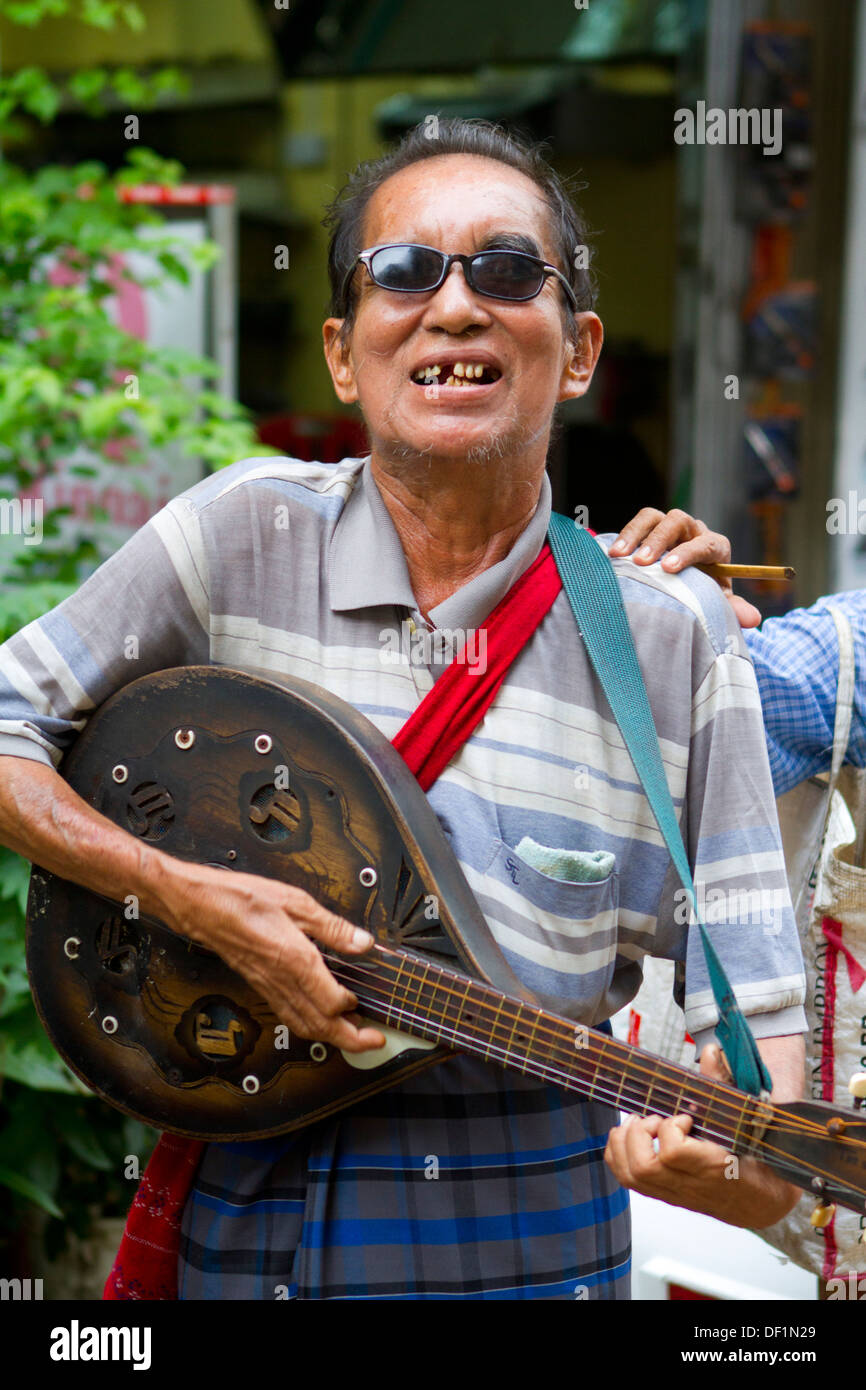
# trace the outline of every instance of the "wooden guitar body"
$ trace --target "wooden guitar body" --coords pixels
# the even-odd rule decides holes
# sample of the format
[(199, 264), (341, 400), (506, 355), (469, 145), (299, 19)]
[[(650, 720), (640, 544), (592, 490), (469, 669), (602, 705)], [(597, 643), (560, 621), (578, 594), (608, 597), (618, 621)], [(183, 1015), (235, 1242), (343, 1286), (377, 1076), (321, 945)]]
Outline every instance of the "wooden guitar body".
[[(182, 667), (141, 678), (115, 694), (95, 713), (62, 762), (61, 773), (84, 800), (120, 827), (177, 858), (270, 877), (305, 889), (332, 910), (370, 931), (377, 941), (437, 958), (521, 998), (526, 994), (498, 950), (426, 797), (390, 742), (348, 704), (305, 682), (217, 667)], [(216, 956), (141, 915), (120, 882), (113, 903), (34, 865), (28, 904), (27, 962), (34, 996), (48, 1034), (67, 1063), (108, 1102), (176, 1134), (227, 1140), (267, 1136), (311, 1122), (451, 1053), (426, 1041), (382, 1062), (386, 1049), (349, 1061), (339, 1050), (289, 1034), (261, 999)]]

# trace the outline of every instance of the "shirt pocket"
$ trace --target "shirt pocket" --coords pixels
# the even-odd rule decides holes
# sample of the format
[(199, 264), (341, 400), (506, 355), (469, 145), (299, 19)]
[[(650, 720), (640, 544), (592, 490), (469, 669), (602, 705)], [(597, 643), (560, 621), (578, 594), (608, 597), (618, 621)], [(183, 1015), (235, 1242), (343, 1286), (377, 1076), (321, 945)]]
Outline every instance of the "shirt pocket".
[(605, 878), (594, 882), (574, 882), (556, 878), (525, 862), (515, 849), (500, 839), (492, 841), (480, 902), (492, 932), (512, 968), (543, 1004), (590, 1024), (607, 1017), (604, 1001), (616, 965), (619, 894), (619, 876), (616, 862)]

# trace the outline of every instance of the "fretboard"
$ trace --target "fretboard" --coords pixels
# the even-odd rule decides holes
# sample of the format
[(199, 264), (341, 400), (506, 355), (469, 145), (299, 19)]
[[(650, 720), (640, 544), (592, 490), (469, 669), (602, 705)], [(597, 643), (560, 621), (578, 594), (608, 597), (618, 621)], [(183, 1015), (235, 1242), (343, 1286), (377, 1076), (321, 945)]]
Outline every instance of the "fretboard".
[(549, 1081), (586, 1097), (632, 1113), (662, 1115), (691, 1114), (693, 1137), (713, 1139), (738, 1154), (753, 1149), (752, 1126), (760, 1115), (759, 1102), (735, 1088), (703, 1077), (598, 1031), (500, 993), (484, 983), (453, 973), (435, 963), (377, 945), (361, 959), (327, 956), (332, 973), (356, 995), (364, 1014), (393, 1028), (499, 1064), (508, 1069)]

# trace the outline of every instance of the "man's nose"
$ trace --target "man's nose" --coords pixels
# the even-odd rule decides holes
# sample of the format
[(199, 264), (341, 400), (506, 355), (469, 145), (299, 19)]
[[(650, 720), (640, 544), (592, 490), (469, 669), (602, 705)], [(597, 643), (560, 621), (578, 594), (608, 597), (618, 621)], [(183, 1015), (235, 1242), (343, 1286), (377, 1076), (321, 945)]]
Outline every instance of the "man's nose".
[(453, 329), (456, 323), (483, 322), (489, 318), (489, 313), (484, 304), (484, 298), (470, 288), (465, 276), (464, 267), (456, 260), (449, 267), (442, 285), (433, 293), (425, 315), (425, 326), (429, 327), (436, 323)]

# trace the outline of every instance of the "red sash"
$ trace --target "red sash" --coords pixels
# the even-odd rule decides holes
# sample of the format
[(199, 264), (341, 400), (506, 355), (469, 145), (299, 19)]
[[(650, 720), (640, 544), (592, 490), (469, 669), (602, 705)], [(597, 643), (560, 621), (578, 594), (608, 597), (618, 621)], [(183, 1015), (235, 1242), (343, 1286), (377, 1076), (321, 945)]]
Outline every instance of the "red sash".
[[(563, 585), (547, 542), (536, 560), (519, 578), (489, 616), (478, 641), (486, 641), (485, 661), (473, 666), (468, 663), (465, 650), (456, 656), (392, 741), (426, 792), (485, 715), (511, 664), (554, 603)], [(177, 1269), (183, 1211), (206, 1143), (163, 1133), (157, 1143), (133, 1200), (118, 1253), (102, 1297), (108, 1300), (177, 1300)]]

